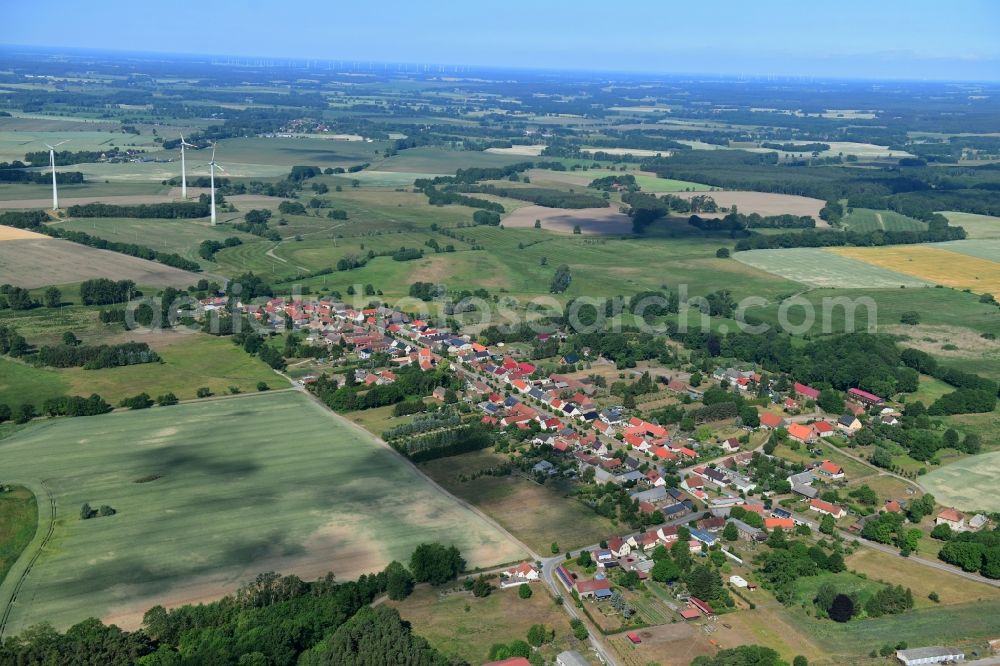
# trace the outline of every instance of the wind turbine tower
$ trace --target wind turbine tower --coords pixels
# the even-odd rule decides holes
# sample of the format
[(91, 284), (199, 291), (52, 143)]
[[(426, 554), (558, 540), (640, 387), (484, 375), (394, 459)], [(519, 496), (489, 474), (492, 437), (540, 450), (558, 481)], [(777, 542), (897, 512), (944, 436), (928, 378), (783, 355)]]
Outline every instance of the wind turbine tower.
[(187, 143), (182, 135), (180, 135), (181, 143), (180, 142), (182, 174), (182, 199), (187, 199), (186, 165), (185, 158), (185, 147), (195, 147), (193, 144)]
[(57, 211), (59, 208), (58, 201), (57, 180), (55, 166), (54, 148), (59, 146), (68, 142), (68, 140), (64, 140), (54, 145), (44, 144), (49, 150), (50, 162), (50, 166), (52, 174), (52, 196), (53, 200), (52, 209)]
[(215, 157), (216, 147), (213, 143), (212, 158), (208, 165), (210, 167), (211, 213), (211, 225), (213, 226), (217, 225), (216, 203), (216, 194), (214, 180), (215, 169), (218, 169), (225, 174), (225, 169), (215, 161)]

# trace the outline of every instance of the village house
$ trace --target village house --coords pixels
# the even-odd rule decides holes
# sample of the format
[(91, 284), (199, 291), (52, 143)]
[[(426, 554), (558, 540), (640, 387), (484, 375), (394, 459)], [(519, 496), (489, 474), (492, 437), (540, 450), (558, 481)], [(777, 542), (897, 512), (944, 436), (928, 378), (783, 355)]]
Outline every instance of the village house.
[(760, 411), (759, 413), (760, 427), (767, 430), (774, 430), (786, 426), (786, 421), (781, 416), (768, 411)]
[(538, 581), (539, 579), (539, 572), (532, 563), (524, 562), (517, 566), (502, 572), (500, 585), (502, 589)]
[(816, 440), (813, 429), (804, 425), (796, 423), (793, 423), (788, 426), (787, 430), (789, 438), (804, 444), (809, 444)]
[(965, 516), (955, 508), (943, 508), (937, 515), (935, 519), (935, 525), (940, 525), (944, 524), (949, 526), (954, 531), (965, 531), (966, 527)]
[(847, 515), (846, 510), (842, 507), (829, 503), (819, 499), (811, 499), (809, 510), (825, 515), (830, 515), (836, 519), (842, 518)]
[(832, 424), (824, 420), (822, 421), (818, 421), (812, 424), (812, 427), (816, 435), (820, 438), (825, 438), (836, 434), (836, 431)]
[(832, 480), (837, 480), (844, 479), (845, 476), (843, 468), (828, 460), (824, 460), (821, 464), (814, 468), (817, 473)]
[(837, 425), (840, 430), (849, 436), (853, 436), (857, 431), (861, 429), (862, 425), (856, 416), (847, 414), (840, 417), (837, 422)]

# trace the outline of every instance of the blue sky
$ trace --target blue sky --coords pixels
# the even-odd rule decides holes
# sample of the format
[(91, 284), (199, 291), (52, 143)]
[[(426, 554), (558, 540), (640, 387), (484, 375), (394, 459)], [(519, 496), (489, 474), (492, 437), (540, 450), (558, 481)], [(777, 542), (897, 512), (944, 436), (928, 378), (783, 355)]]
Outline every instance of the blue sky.
[(636, 0), (621, 2), (582, 0), (423, 1), (328, 1), (266, 2), (262, 0), (165, 0), (159, 3), (113, 0), (36, 0), (4, 4), (0, 43), (42, 46), (395, 62), (434, 63), (564, 69), (867, 78), (1000, 79), (1000, 2), (985, 0), (840, 0), (833, 2), (758, 0), (702, 1)]

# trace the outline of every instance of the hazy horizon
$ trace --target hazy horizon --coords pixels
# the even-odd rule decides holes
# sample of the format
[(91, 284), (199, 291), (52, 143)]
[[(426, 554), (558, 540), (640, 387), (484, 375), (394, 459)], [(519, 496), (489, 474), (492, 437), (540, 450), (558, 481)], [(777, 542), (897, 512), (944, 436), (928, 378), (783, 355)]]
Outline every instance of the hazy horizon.
[(500, 7), (468, 6), (446, 0), (427, 7), (395, 0), (364, 6), (334, 6), (324, 3), (301, 3), (292, 10), (277, 9), (259, 0), (205, 4), (182, 0), (170, 4), (170, 10), (120, 31), (113, 28), (136, 7), (118, 0), (83, 6), (63, 0), (44, 0), (7, 8), (0, 41), (8, 45), (49, 49), (85, 49), (170, 55), (203, 55), (227, 57), (447, 65), (480, 68), (760, 77), (977, 81), (1000, 80), (1000, 41), (994, 38), (1000, 23), (1000, 4), (981, 0), (956, 0), (942, 13), (939, 4), (898, 2), (871, 3), (849, 0), (834, 8), (768, 0), (749, 5), (714, 2), (674, 8), (661, 3), (642, 0), (617, 13), (593, 2), (554, 1), (542, 4), (511, 0)]

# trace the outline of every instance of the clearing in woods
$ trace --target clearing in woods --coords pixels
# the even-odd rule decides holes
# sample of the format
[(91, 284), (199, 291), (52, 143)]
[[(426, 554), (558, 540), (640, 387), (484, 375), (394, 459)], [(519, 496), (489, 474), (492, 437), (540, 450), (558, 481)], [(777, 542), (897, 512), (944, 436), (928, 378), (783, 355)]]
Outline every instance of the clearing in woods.
[(927, 224), (916, 219), (891, 211), (876, 211), (871, 209), (857, 208), (843, 219), (843, 225), (855, 232), (864, 233), (878, 230), (887, 231), (921, 231), (927, 229)]
[[(52, 420), (31, 426), (0, 443), (5, 482), (23, 484), (46, 497), (42, 479), (53, 494), (58, 509), (53, 537), (25, 579), (6, 630), (12, 634), (44, 620), (61, 629), (92, 615), (126, 628), (137, 627), (145, 610), (158, 602), (169, 606), (211, 600), (231, 592), (258, 573), (270, 570), (312, 579), (332, 570), (342, 580), (382, 569), (392, 558), (405, 561), (418, 543), (434, 541), (458, 545), (470, 567), (495, 565), (525, 557), (522, 548), (483, 519), (431, 484), (395, 452), (299, 392), (284, 391), (82, 418)], [(116, 515), (80, 520), (80, 507), (84, 503), (114, 507)], [(7, 604), (16, 576), (0, 585), (0, 604)]]
[(963, 289), (969, 289), (976, 293), (1000, 294), (1000, 263), (968, 254), (964, 256), (941, 246), (913, 245), (904, 245), (873, 248), (855, 247), (828, 248), (828, 253), (861, 261), (874, 266), (911, 275), (928, 282)]

